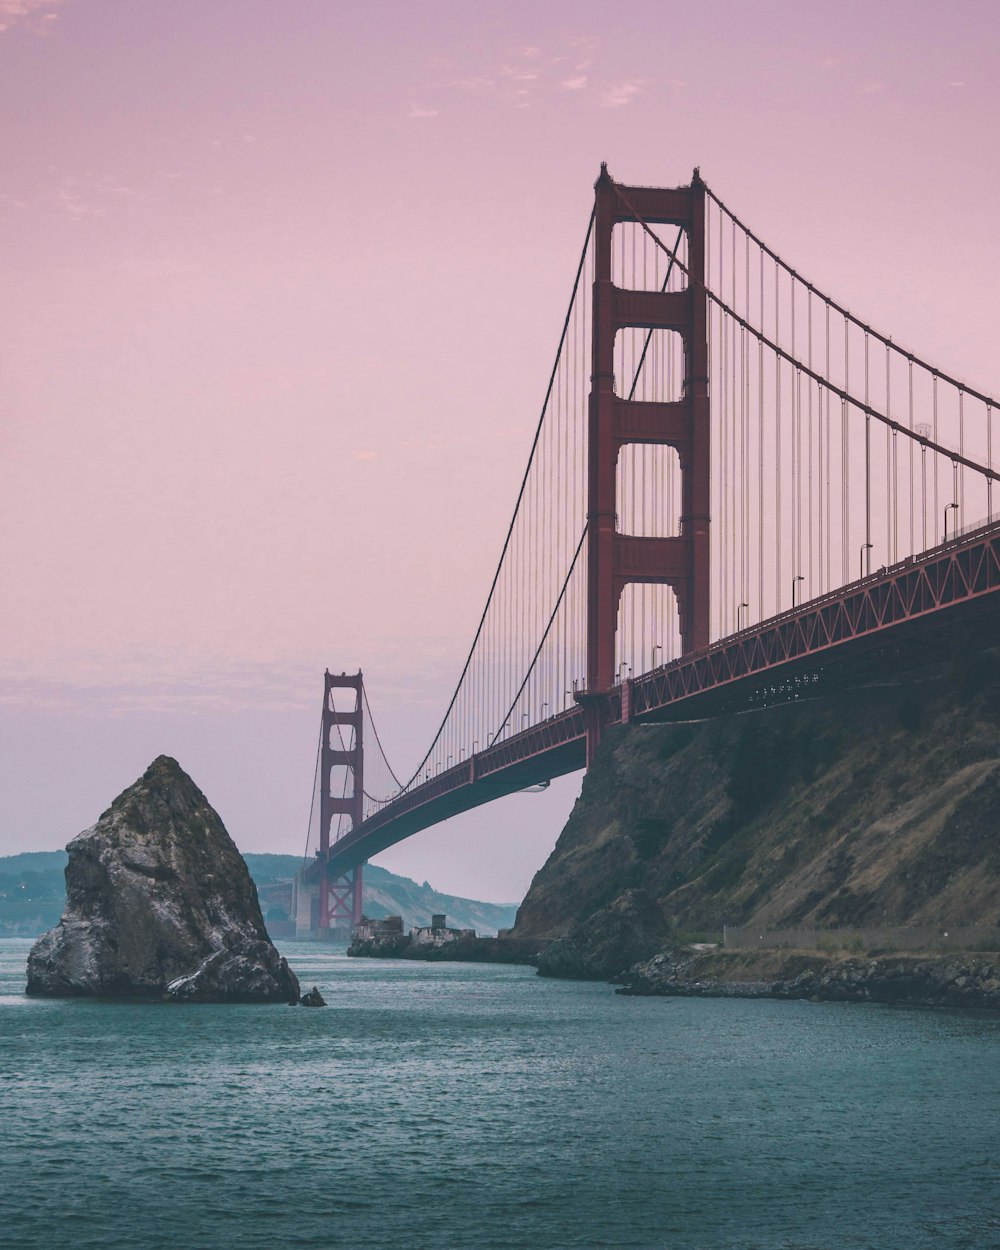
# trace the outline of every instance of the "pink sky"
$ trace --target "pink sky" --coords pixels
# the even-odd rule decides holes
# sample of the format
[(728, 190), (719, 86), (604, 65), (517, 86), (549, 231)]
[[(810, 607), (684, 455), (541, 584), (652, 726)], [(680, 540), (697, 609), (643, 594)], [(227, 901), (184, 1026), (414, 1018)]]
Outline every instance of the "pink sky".
[[(995, 312), (1000, 301), (999, 7), (991, 2), (763, 3), (344, 4), (333, 0), (61, 0), (0, 0), (0, 237), (5, 295), (0, 307), (0, 521), (2, 533), (0, 852), (57, 847), (85, 826), (162, 750), (176, 755), (214, 802), (242, 850), (300, 851), (304, 844), (323, 668), (364, 669), (384, 743), (401, 770), (416, 762), (449, 694), (483, 602), (535, 424), (601, 159), (621, 182), (686, 183), (694, 164), (737, 213), (818, 285), (940, 366), (992, 393), (1000, 391)], [(580, 783), (577, 776), (541, 796), (516, 796), (413, 838), (378, 861), (456, 893), (515, 900), (548, 854)]]

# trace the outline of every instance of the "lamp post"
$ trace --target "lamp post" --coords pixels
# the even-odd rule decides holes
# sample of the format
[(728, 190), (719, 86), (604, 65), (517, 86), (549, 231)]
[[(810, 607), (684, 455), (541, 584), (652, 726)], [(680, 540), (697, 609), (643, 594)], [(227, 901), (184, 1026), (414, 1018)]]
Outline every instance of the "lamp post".
[[(943, 541), (947, 543), (948, 537), (947, 529), (948, 519), (948, 512), (953, 509), (957, 512), (959, 508), (959, 504), (956, 502), (951, 502), (944, 508), (944, 536)], [(955, 535), (957, 535), (957, 517), (956, 515), (955, 528)]]
[[(860, 548), (859, 565), (859, 577), (865, 577), (865, 551), (870, 552), (873, 548), (873, 544), (869, 542), (865, 542)], [(871, 558), (869, 554), (867, 561), (867, 571), (870, 575), (870, 566)]]
[(804, 575), (795, 575), (792, 581), (792, 609), (796, 608), (796, 597), (797, 583), (805, 580)]
[(656, 652), (663, 649), (661, 644), (653, 644), (651, 654), (651, 664), (650, 666), (651, 670), (656, 667)]
[(736, 633), (740, 632), (741, 623), (740, 620), (740, 613), (744, 610), (748, 610), (749, 606), (748, 602), (742, 602), (737, 606), (736, 619)]

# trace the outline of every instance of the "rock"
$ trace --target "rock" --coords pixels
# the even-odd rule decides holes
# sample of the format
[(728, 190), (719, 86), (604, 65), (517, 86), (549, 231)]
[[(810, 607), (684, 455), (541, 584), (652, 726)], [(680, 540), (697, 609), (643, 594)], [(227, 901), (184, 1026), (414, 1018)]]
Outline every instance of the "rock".
[(29, 954), (27, 993), (48, 996), (164, 996), (175, 1001), (286, 1002), (300, 995), (298, 981), (267, 936), (254, 885), (242, 857), (207, 799), (173, 759), (160, 755), (139, 780), (121, 794), (95, 825), (68, 843), (66, 910), (60, 923), (37, 941)]
[(772, 987), (774, 997), (835, 1001), (866, 1001), (927, 1006), (1000, 1007), (1000, 986), (994, 965), (990, 962), (958, 963), (947, 957), (932, 959), (908, 956), (889, 963), (873, 958), (865, 961), (849, 960), (839, 962), (822, 975), (808, 970), (793, 978), (776, 981)]
[[(712, 717), (698, 724), (610, 726), (585, 777), (578, 800), (547, 862), (536, 875), (517, 913), (513, 936), (520, 940), (571, 939), (579, 952), (578, 926), (629, 888), (640, 886), (659, 906), (676, 936), (716, 935), (725, 923), (757, 935), (769, 930), (833, 927), (942, 930), (958, 924), (996, 933), (1000, 876), (1000, 756), (996, 744), (1000, 697), (1000, 647), (984, 652), (956, 640), (939, 664), (908, 675), (902, 684), (844, 687), (819, 679), (825, 697)], [(921, 708), (917, 725), (907, 713), (915, 703)], [(904, 939), (894, 936), (885, 940), (900, 950)]]
[(253, 1002), (284, 1001), (287, 994), (297, 992), (298, 985), (284, 960), (269, 941), (252, 940), (241, 944), (235, 949), (225, 948), (210, 955), (195, 972), (175, 979), (168, 984), (163, 995), (168, 1001), (217, 1002)]
[(313, 986), (311, 990), (302, 995), (299, 1000), (299, 1005), (310, 1007), (322, 1007), (327, 1005), (317, 986)]
[(662, 914), (656, 903), (643, 890), (631, 889), (624, 892), (608, 906), (594, 913), (567, 936), (552, 942), (538, 957), (538, 973), (544, 976), (572, 979), (608, 979), (660, 950), (665, 945), (666, 929)]

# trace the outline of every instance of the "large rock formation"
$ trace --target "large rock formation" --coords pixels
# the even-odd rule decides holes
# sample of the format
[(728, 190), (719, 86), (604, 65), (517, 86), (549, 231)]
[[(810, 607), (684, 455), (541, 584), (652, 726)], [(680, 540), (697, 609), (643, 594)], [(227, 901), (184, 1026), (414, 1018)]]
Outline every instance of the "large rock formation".
[(903, 682), (837, 691), (824, 698), (696, 724), (628, 726), (609, 734), (583, 784), (583, 792), (550, 858), (536, 876), (517, 916), (515, 938), (551, 942), (541, 965), (551, 975), (606, 977), (633, 959), (649, 959), (658, 919), (645, 905), (641, 920), (635, 913), (633, 892), (639, 888), (657, 909), (665, 931), (659, 950), (722, 931), (724, 925), (769, 928), (833, 926), (999, 926), (1000, 906), (1000, 652), (966, 652), (957, 640), (952, 658)]
[(628, 889), (608, 906), (594, 913), (574, 928), (570, 935), (557, 939), (539, 953), (537, 966), (540, 975), (577, 979), (608, 979), (662, 949), (669, 936), (662, 912), (654, 900), (640, 889)]
[(254, 885), (241, 855), (205, 796), (173, 759), (160, 755), (138, 781), (121, 794), (95, 825), (68, 843), (66, 910), (59, 924), (39, 939), (29, 954), (27, 993), (52, 996), (151, 996), (194, 1001), (286, 1002), (299, 999), (299, 983), (267, 936)]

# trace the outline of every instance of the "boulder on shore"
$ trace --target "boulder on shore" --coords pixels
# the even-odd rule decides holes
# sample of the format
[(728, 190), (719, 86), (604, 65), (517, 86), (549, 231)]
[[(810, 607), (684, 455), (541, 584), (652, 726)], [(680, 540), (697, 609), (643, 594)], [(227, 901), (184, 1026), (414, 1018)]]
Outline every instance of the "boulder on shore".
[(594, 913), (565, 936), (556, 940), (540, 952), (537, 965), (539, 975), (567, 979), (605, 980), (661, 949), (666, 939), (667, 931), (661, 911), (655, 901), (642, 889), (629, 889), (607, 906)]
[(239, 852), (212, 806), (174, 759), (160, 755), (134, 784), (118, 796), (96, 824), (69, 842), (66, 873), (67, 903), (61, 923), (37, 940), (28, 957), (27, 993), (48, 996), (164, 997), (177, 1001), (287, 1002), (300, 996), (298, 980), (268, 938), (253, 881)]

